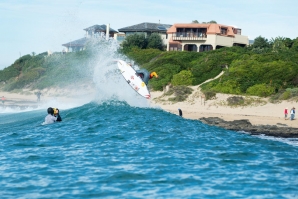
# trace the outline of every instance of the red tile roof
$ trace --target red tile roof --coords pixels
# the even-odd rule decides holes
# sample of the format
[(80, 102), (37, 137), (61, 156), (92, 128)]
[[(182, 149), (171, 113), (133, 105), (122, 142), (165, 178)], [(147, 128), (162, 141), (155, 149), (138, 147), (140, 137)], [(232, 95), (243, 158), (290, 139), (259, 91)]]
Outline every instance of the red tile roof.
[(234, 30), (235, 28), (236, 27), (226, 25), (218, 24), (205, 24), (193, 23), (189, 23), (187, 24), (175, 24), (170, 27), (167, 32), (168, 33), (173, 33), (177, 32), (177, 28), (207, 28), (207, 30), (206, 34), (221, 34), (221, 28), (226, 28), (227, 30), (227, 36), (234, 36), (233, 28)]

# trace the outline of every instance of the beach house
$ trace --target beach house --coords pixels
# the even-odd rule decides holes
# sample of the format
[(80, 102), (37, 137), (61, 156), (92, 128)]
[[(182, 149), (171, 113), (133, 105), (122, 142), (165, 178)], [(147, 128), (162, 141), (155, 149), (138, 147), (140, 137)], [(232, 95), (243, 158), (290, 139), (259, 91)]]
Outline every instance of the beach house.
[(119, 32), (121, 32), (125, 33), (125, 37), (126, 36), (137, 33), (138, 34), (144, 34), (146, 38), (147, 37), (149, 36), (153, 33), (158, 33), (161, 37), (164, 45), (167, 45), (168, 42), (167, 31), (172, 25), (168, 24), (153, 23), (145, 22), (143, 23), (142, 23), (126, 27), (118, 29)]
[(223, 47), (240, 46), (245, 46), (249, 45), (249, 41), (248, 37), (241, 34), (241, 29), (233, 26), (212, 23), (208, 24), (189, 23), (187, 24), (175, 24), (170, 27), (166, 32), (168, 36), (167, 51), (191, 51), (200, 52), (213, 50), (218, 49)]
[[(83, 29), (84, 31), (85, 29), (85, 35), (83, 38), (79, 39), (63, 44), (61, 45), (65, 47), (66, 47), (66, 52), (74, 52), (84, 50), (88, 41), (89, 41), (92, 39), (100, 37), (105, 35), (107, 31), (107, 25), (93, 25), (93, 26)], [(117, 34), (119, 32), (109, 27), (108, 29), (109, 35), (109, 37), (113, 37), (114, 39), (115, 34)]]

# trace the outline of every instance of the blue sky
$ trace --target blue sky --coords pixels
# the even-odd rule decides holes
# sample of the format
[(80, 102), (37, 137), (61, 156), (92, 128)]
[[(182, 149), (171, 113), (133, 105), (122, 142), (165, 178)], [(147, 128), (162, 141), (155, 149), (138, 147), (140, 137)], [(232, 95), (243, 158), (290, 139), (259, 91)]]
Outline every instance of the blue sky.
[(37, 54), (51, 50), (52, 52), (64, 50), (62, 44), (84, 37), (85, 32), (83, 29), (96, 24), (100, 25), (109, 23), (114, 30), (144, 22), (162, 23), (166, 24), (183, 23), (190, 23), (194, 20), (201, 22), (214, 20), (221, 24), (232, 25), (242, 29), (242, 35), (247, 35), (251, 40), (261, 35), (269, 40), (279, 36), (288, 37), (292, 39), (298, 37), (298, 11), (298, 0), (215, 0), (211, 1), (203, 0), (52, 0), (48, 1), (40, 0), (1, 0), (0, 5), (0, 22), (1, 26), (0, 31), (0, 69), (10, 66), (13, 62), (21, 56), (34, 52)]

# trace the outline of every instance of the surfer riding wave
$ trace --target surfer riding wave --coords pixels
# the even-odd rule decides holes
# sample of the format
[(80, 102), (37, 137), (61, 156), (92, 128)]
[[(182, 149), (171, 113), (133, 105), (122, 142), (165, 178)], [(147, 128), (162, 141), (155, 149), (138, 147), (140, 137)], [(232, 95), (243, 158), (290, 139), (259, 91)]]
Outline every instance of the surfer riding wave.
[(152, 79), (154, 77), (158, 78), (158, 76), (156, 72), (153, 72), (149, 73), (148, 70), (144, 69), (139, 69), (141, 70), (136, 70), (136, 75), (140, 77), (141, 77), (141, 78), (147, 86), (149, 79)]

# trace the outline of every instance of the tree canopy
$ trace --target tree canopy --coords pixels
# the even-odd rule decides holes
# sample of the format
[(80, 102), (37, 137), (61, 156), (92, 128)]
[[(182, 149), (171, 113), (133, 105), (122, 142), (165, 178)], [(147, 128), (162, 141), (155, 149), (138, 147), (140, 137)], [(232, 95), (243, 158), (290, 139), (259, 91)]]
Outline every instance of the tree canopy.
[(146, 39), (145, 34), (135, 33), (137, 34), (128, 35), (125, 39), (122, 44), (122, 51), (125, 53), (129, 53), (132, 49), (136, 47), (140, 49), (147, 49), (151, 48), (155, 49), (164, 50), (165, 46), (164, 48), (163, 42), (161, 36), (157, 33), (153, 33), (147, 38)]
[(270, 43), (269, 43), (268, 39), (267, 39), (263, 37), (260, 36), (254, 39), (253, 47), (255, 48), (259, 48), (263, 49), (264, 48), (268, 48), (270, 47)]
[[(216, 24), (218, 23), (214, 20), (212, 20), (208, 22), (201, 22), (204, 24), (213, 24), (211, 23)], [(193, 20), (192, 23), (199, 23), (198, 20)]]

